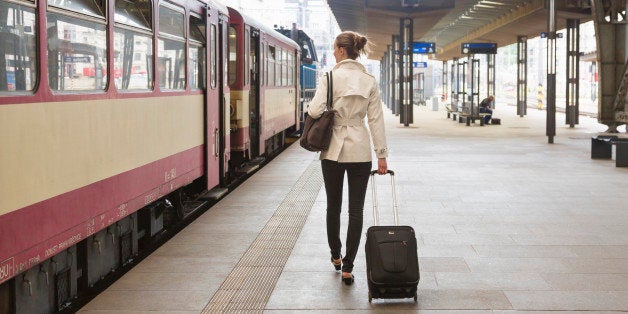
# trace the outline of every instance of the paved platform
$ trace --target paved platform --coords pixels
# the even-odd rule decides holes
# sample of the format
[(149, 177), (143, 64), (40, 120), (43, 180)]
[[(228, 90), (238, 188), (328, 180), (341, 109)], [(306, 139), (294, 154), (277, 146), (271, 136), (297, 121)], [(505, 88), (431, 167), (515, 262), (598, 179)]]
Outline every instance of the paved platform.
[[(389, 167), (395, 171), (401, 223), (414, 226), (417, 233), (421, 275), (417, 304), (410, 299), (368, 301), (363, 249), (358, 255), (354, 272), (357, 283), (346, 287), (330, 263), (325, 233), (325, 198), (317, 155), (293, 145), (83, 308), (83, 313), (205, 313), (231, 311), (267, 313), (338, 312), (504, 313), (537, 311), (596, 312), (628, 311), (628, 168), (616, 168), (614, 161), (590, 159), (590, 136), (605, 129), (593, 119), (582, 117), (575, 129), (564, 125), (564, 115), (557, 115), (557, 133), (554, 144), (546, 144), (544, 111), (528, 110), (527, 117), (519, 118), (513, 106), (499, 106), (494, 115), (502, 119), (502, 125), (468, 126), (447, 119), (443, 105), (438, 112), (415, 106), (414, 124), (408, 128), (398, 124), (399, 119), (385, 109), (390, 152)], [(388, 177), (378, 177), (377, 184), (382, 224), (392, 223)], [(364, 231), (372, 221), (371, 193), (367, 193)], [(346, 229), (346, 212), (342, 230)]]

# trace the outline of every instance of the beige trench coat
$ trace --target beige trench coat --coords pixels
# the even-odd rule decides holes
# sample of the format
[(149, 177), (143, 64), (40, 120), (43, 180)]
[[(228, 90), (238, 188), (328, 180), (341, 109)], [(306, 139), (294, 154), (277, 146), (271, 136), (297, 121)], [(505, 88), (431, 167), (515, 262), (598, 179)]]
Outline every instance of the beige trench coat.
[[(373, 143), (376, 158), (386, 158), (388, 151), (386, 141), (382, 104), (377, 83), (374, 77), (367, 73), (363, 65), (353, 59), (346, 59), (336, 64), (332, 71), (333, 79), (333, 107), (336, 111), (333, 133), (329, 149), (320, 153), (320, 159), (326, 159), (341, 162), (367, 162), (372, 160), (371, 145), (371, 138)], [(319, 118), (326, 107), (327, 83), (326, 74), (320, 78), (315, 95), (308, 106), (308, 114), (313, 118)], [(369, 130), (365, 124), (364, 117), (368, 118)]]

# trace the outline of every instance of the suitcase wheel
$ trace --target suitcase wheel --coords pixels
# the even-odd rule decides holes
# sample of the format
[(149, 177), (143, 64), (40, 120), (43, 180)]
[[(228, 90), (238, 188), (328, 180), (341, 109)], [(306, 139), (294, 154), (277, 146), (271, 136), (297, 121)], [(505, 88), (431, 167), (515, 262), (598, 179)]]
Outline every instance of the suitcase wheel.
[(414, 302), (416, 303), (418, 299), (417, 292), (415, 292), (414, 295)]

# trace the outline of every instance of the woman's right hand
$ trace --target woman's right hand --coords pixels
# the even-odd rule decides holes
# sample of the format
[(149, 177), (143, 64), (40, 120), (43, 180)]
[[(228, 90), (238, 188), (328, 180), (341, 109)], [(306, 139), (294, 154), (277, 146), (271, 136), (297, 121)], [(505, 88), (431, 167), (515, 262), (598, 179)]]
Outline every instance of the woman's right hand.
[(386, 174), (388, 170), (387, 166), (387, 162), (386, 158), (378, 158), (378, 174), (382, 175)]

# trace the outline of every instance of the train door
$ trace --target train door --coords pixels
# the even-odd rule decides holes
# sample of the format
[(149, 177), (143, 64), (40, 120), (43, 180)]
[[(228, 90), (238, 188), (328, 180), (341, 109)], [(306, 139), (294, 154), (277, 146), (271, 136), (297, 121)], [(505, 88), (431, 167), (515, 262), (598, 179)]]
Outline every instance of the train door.
[(253, 159), (260, 155), (260, 129), (261, 125), (260, 112), (260, 92), (259, 67), (260, 35), (259, 30), (251, 28), (246, 34), (251, 38), (246, 39), (249, 47), (248, 58), (248, 79), (250, 87), (249, 96), (249, 114), (250, 124), (249, 128), (250, 148), (250, 158)]
[(214, 8), (208, 8), (206, 25), (208, 25), (207, 31), (210, 33), (207, 34), (208, 40), (206, 59), (208, 61), (206, 65), (208, 71), (205, 71), (206, 79), (206, 98), (205, 111), (206, 115), (205, 119), (206, 131), (205, 137), (206, 149), (205, 153), (207, 184), (206, 188), (209, 190), (220, 184), (220, 147), (221, 143), (220, 138), (220, 99), (221, 101), (220, 87), (218, 83), (217, 62), (218, 50), (217, 39), (218, 15)]
[(228, 177), (230, 176), (229, 169), (229, 162), (231, 153), (230, 118), (230, 90), (227, 76), (229, 63), (228, 56), (228, 50), (229, 18), (228, 14), (220, 14), (217, 38), (217, 86), (219, 87), (220, 101), (220, 116), (219, 139), (220, 143), (219, 153), (220, 163), (221, 185), (225, 187), (228, 183)]

